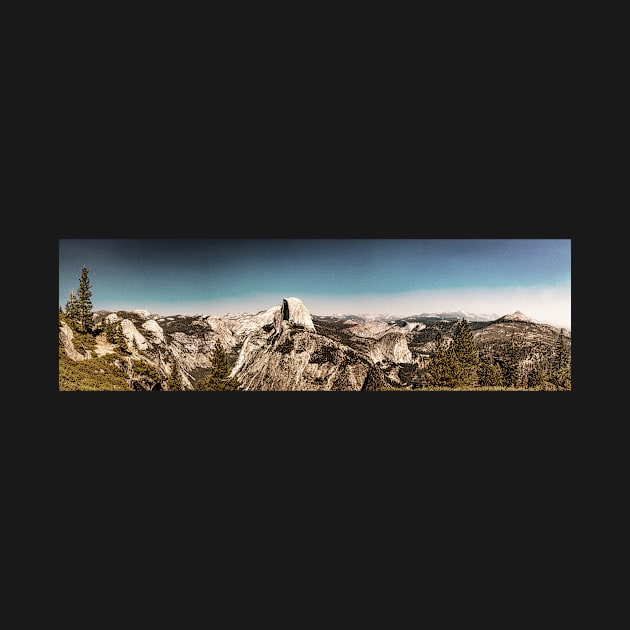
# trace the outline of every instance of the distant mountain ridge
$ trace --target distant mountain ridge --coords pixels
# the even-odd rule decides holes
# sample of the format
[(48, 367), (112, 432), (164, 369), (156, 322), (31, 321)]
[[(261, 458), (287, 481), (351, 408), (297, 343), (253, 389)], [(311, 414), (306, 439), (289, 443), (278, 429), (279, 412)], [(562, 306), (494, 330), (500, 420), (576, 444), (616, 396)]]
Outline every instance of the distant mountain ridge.
[(492, 321), (497, 319), (501, 316), (495, 313), (491, 314), (477, 314), (464, 311), (445, 311), (441, 312), (424, 313), (416, 315), (405, 315), (385, 313), (362, 313), (358, 314), (342, 313), (338, 313), (328, 316), (318, 316), (321, 317), (359, 319), (366, 321), (409, 320), (420, 318), (447, 319), (460, 319), (464, 318), (470, 321)]
[(427, 312), (416, 315), (408, 315), (404, 316), (393, 314), (375, 313), (347, 314), (337, 314), (325, 316), (317, 316), (321, 319), (328, 319), (332, 320), (341, 319), (347, 319), (367, 322), (374, 321), (400, 321), (415, 322), (427, 320), (446, 320), (451, 321), (465, 319), (469, 322), (491, 322), (503, 319), (520, 320), (549, 325), (559, 329), (563, 328), (570, 330), (569, 326), (559, 326), (547, 321), (537, 320), (527, 316), (518, 310), (513, 313), (501, 316), (496, 313), (486, 314), (481, 314), (459, 310), (461, 311), (454, 311)]

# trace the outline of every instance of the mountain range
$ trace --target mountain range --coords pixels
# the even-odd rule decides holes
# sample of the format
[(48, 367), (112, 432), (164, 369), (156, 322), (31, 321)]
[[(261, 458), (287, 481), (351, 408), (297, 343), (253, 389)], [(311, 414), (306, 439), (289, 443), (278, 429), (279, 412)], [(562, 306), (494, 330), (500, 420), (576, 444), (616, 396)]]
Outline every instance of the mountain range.
[[(361, 391), (391, 388), (416, 389), (425, 386), (427, 365), (435, 350), (435, 339), (438, 329), (448, 344), (452, 340), (455, 327), (462, 318), (469, 322), (475, 345), (480, 357), (490, 357), (499, 362), (504, 361), (514, 344), (518, 344), (519, 368), (525, 373), (534, 369), (549, 357), (560, 335), (565, 337), (570, 352), (571, 332), (532, 320), (519, 311), (501, 316), (456, 312), (427, 313), (406, 317), (373, 314), (314, 316), (298, 297), (288, 297), (266, 310), (255, 313), (229, 313), (223, 316), (205, 315), (164, 316), (144, 310), (122, 311), (98, 311), (93, 314), (95, 344), (91, 349), (76, 347), (73, 330), (61, 319), (59, 330), (60, 356), (74, 363), (99, 358), (123, 374), (130, 389), (143, 390), (167, 389), (166, 381), (176, 368), (181, 375), (181, 389), (194, 390), (198, 381), (210, 372), (212, 351), (219, 340), (232, 366), (231, 376), (237, 377), (242, 391)], [(117, 355), (115, 344), (106, 339), (105, 327), (118, 324), (124, 338), (126, 356)], [(141, 372), (131, 367), (139, 365), (147, 366)]]

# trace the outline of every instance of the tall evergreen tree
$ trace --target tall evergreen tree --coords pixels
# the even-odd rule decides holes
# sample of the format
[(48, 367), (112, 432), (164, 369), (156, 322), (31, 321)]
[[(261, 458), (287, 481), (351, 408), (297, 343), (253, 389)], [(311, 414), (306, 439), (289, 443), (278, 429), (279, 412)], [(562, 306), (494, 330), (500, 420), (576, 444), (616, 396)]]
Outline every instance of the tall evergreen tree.
[(91, 296), (92, 296), (91, 287), (92, 289), (88, 276), (88, 268), (84, 265), (81, 273), (77, 295), (78, 319), (79, 328), (84, 332), (91, 332), (93, 320)]
[(183, 384), (180, 371), (176, 363), (174, 361), (171, 366), (169, 374), (167, 380), (167, 391), (180, 391)]
[(217, 339), (210, 358), (211, 362), (211, 367), (210, 374), (204, 378), (200, 379), (197, 384), (197, 389), (208, 391), (238, 391), (239, 383), (237, 378), (229, 376), (231, 369), (228, 357), (219, 339)]
[(508, 387), (517, 387), (521, 384), (519, 343), (514, 333), (512, 334), (506, 362), (502, 365), (504, 385)]
[(114, 340), (114, 330), (113, 323), (106, 319), (103, 322), (103, 332), (107, 341), (113, 344)]
[(106, 319), (104, 323), (104, 333), (106, 338), (110, 343), (114, 344), (124, 351), (127, 351), (127, 340), (122, 330), (121, 321), (116, 321), (112, 322)]
[(540, 362), (531, 368), (528, 374), (528, 388), (533, 389), (538, 389), (542, 387), (544, 382), (544, 372), (542, 368)]
[(76, 329), (78, 328), (78, 323), (79, 315), (78, 304), (74, 289), (70, 289), (69, 296), (65, 308), (66, 319), (70, 327)]
[(461, 319), (455, 326), (452, 346), (457, 364), (457, 369), (458, 385), (468, 387), (477, 383), (477, 372), (479, 364), (479, 355), (474, 343), (471, 327), (466, 319)]
[(453, 343), (449, 344), (447, 339), (445, 339), (440, 329), (438, 329), (434, 340), (435, 346), (435, 350), (428, 367), (429, 383), (434, 386), (441, 387), (453, 387), (457, 385), (460, 379), (460, 367), (454, 352)]
[(571, 389), (571, 375), (570, 358), (565, 330), (561, 329), (555, 344), (551, 362), (551, 382), (559, 389)]
[(488, 355), (480, 359), (478, 370), (478, 384), (482, 387), (503, 386), (503, 373), (498, 363), (494, 360), (492, 356)]

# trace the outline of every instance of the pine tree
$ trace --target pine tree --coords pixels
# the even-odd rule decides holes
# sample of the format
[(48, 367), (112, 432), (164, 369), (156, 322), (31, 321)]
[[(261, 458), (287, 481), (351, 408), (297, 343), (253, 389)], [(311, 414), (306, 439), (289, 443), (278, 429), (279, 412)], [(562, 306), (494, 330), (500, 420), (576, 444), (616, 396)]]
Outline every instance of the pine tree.
[(120, 321), (116, 321), (112, 322), (106, 319), (104, 323), (104, 333), (107, 340), (121, 349), (127, 352), (127, 340), (123, 333)]
[(79, 324), (78, 323), (79, 315), (77, 299), (74, 292), (74, 289), (70, 289), (68, 300), (65, 307), (65, 311), (66, 319), (68, 323), (71, 328), (77, 329)]
[(561, 329), (557, 339), (551, 361), (551, 382), (559, 389), (571, 389), (571, 373), (570, 358), (565, 330)]
[(88, 276), (88, 268), (84, 265), (81, 273), (77, 295), (77, 308), (78, 324), (81, 331), (86, 332), (91, 332), (93, 319), (91, 296), (92, 296), (91, 287)]
[(462, 319), (455, 326), (452, 346), (457, 365), (457, 385), (467, 387), (471, 386), (477, 383), (477, 372), (479, 364), (479, 358), (470, 326), (466, 319)]
[(555, 389), (555, 387), (551, 381), (552, 375), (552, 370), (551, 366), (553, 354), (553, 350), (544, 349), (539, 355), (533, 366), (528, 373), (528, 388), (532, 389), (547, 390)]
[(544, 373), (540, 365), (538, 364), (531, 368), (528, 374), (528, 388), (533, 389), (538, 389), (543, 385), (543, 381)]
[(510, 387), (517, 387), (520, 383), (520, 362), (519, 345), (513, 332), (511, 339), (510, 346), (507, 358), (503, 366), (503, 378), (505, 386)]
[(435, 350), (428, 367), (429, 381), (431, 385), (439, 387), (455, 387), (461, 378), (460, 373), (461, 369), (454, 352), (453, 343), (449, 344), (438, 328), (434, 342), (435, 344)]
[(167, 380), (167, 391), (180, 391), (183, 384), (180, 371), (176, 363), (174, 362), (171, 367)]
[(217, 339), (210, 358), (211, 364), (210, 374), (204, 378), (200, 379), (197, 384), (197, 389), (208, 391), (238, 391), (239, 383), (237, 378), (229, 376), (231, 370), (228, 357), (219, 339)]
[(128, 351), (127, 339), (124, 334), (122, 330), (121, 321), (116, 321), (113, 325), (113, 343), (120, 347), (123, 351)]
[(498, 363), (494, 360), (492, 356), (489, 355), (480, 360), (478, 368), (478, 383), (480, 387), (503, 386), (503, 376), (502, 371)]

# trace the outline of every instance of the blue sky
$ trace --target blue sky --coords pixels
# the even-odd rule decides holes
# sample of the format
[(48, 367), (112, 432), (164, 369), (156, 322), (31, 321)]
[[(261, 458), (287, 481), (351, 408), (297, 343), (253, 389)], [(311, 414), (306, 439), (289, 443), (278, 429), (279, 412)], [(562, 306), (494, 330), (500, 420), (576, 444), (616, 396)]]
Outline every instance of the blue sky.
[(313, 315), (377, 313), (405, 316), (429, 312), (453, 310), (502, 315), (519, 310), (531, 318), (567, 328), (571, 327), (571, 239), (60, 239), (59, 244), (59, 304), (64, 307), (71, 289), (77, 290), (83, 264), (88, 268), (94, 310), (144, 309), (163, 315), (186, 314), (223, 315), (230, 312), (259, 312), (280, 303), (283, 297), (299, 297)]

